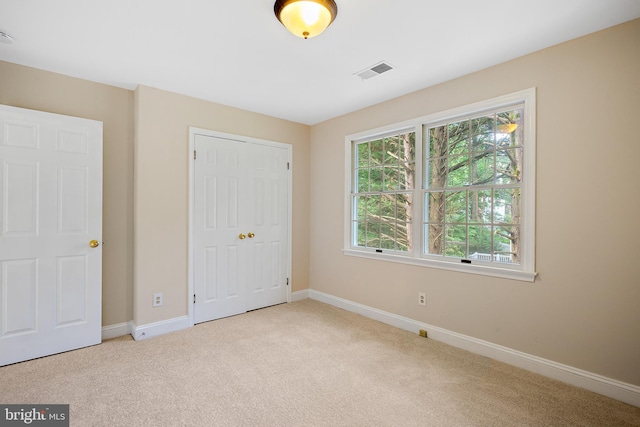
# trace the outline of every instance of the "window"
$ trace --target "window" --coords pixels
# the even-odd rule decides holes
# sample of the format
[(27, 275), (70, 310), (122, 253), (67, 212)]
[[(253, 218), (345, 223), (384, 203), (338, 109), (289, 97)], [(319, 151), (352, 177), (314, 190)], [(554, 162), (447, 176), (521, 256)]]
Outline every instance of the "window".
[(520, 264), (520, 210), (523, 152), (523, 105), (488, 113), (424, 126), (426, 179), (424, 184), (425, 218), (425, 254), (496, 263)]
[(355, 166), (354, 207), (354, 226), (355, 246), (383, 250), (410, 251), (412, 247), (413, 205), (413, 193), (415, 186), (415, 132), (402, 132), (370, 140), (354, 143)]
[(534, 281), (535, 195), (535, 89), (525, 91), (345, 138), (348, 171), (345, 237), (345, 254), (531, 281)]

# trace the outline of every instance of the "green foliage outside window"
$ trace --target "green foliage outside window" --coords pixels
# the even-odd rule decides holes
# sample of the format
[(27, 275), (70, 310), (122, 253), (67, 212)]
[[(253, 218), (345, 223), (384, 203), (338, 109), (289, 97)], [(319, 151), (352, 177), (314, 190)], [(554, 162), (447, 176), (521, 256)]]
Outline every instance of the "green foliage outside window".
[[(423, 250), (423, 254), (514, 264), (520, 263), (520, 222), (524, 124), (522, 107), (423, 127), (422, 187), (423, 195)], [(409, 252), (414, 247), (413, 236), (414, 219), (412, 215), (416, 182), (416, 132), (400, 132), (396, 134), (354, 144), (353, 227), (353, 244), (358, 247)]]
[(520, 263), (520, 190), (522, 163), (523, 125), (522, 108), (506, 111), (429, 127), (425, 126), (426, 141), (425, 206), (425, 253), (429, 254), (507, 263)]
[(357, 246), (387, 250), (410, 251), (412, 247), (412, 228), (413, 190), (415, 186), (415, 131), (388, 136), (374, 140), (355, 144), (355, 188), (357, 195), (355, 199), (355, 221), (354, 228)]

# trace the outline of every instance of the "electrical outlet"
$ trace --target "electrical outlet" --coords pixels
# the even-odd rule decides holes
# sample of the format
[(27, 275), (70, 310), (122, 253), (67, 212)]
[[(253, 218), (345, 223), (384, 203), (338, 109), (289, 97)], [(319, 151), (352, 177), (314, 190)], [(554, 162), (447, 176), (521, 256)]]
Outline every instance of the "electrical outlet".
[(155, 293), (153, 296), (153, 307), (158, 307), (162, 306), (163, 302), (163, 294), (161, 293)]
[(422, 292), (419, 292), (418, 295), (418, 304), (421, 306), (425, 306), (426, 308), (426, 293)]

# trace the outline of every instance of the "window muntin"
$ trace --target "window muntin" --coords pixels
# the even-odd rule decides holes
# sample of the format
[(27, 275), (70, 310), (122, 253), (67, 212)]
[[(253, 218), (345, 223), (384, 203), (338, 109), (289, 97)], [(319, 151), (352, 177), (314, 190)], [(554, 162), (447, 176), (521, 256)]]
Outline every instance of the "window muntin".
[(411, 251), (413, 246), (413, 193), (415, 186), (415, 173), (416, 169), (415, 158), (415, 132), (399, 132), (382, 137), (353, 143), (354, 171), (353, 175), (352, 202), (353, 209), (352, 224), (352, 241), (354, 247), (405, 252)]
[(441, 123), (423, 125), (425, 168), (423, 187), (424, 191), (424, 242), (423, 255), (514, 265), (520, 264), (521, 242), (520, 237), (521, 199), (524, 135), (524, 105), (519, 105), (488, 113), (457, 118)]

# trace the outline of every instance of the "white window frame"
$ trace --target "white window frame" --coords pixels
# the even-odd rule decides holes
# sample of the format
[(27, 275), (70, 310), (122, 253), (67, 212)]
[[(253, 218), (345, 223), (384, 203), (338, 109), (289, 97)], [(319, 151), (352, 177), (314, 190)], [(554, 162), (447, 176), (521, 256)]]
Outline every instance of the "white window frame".
[[(344, 243), (344, 255), (422, 266), (530, 282), (534, 281), (537, 274), (535, 270), (535, 244), (536, 124), (536, 88), (530, 88), (525, 90), (462, 106), (399, 123), (346, 136), (345, 141), (345, 178)], [(424, 206), (422, 185), (424, 168), (423, 161), (423, 125), (427, 125), (500, 108), (513, 106), (518, 104), (524, 104), (524, 149), (523, 177), (521, 189), (521, 231), (522, 243), (520, 264), (514, 265), (476, 262), (469, 264), (445, 257), (436, 257), (422, 254), (424, 244), (423, 227), (423, 210)], [(354, 181), (354, 143), (398, 131), (415, 130), (416, 177), (414, 190), (413, 235), (414, 246), (410, 252), (385, 251), (380, 253), (373, 249), (354, 246), (352, 230), (353, 209), (352, 196), (352, 185)]]

